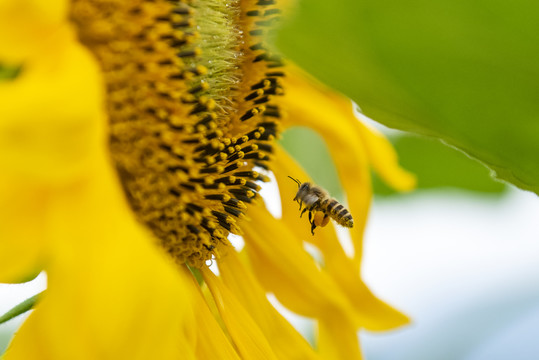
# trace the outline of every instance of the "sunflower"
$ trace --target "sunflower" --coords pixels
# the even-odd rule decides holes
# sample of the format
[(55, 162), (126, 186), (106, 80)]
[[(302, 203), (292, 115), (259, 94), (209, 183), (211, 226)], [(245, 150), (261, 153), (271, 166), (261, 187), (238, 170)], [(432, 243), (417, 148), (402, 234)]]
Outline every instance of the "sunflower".
[[(357, 329), (384, 330), (405, 324), (408, 318), (375, 297), (360, 279), (361, 245), (371, 197), (370, 166), (399, 191), (413, 188), (413, 177), (398, 167), (394, 151), (385, 139), (355, 119), (349, 100), (325, 88), (293, 65), (287, 64), (266, 43), (268, 34), (283, 12), (275, 0), (132, 0), (1, 0), (0, 5), (0, 64), (19, 69), (17, 76), (0, 84), (0, 164), (3, 175), (0, 179), (0, 282), (20, 282), (43, 270), (48, 274), (48, 288), (13, 339), (4, 359), (239, 359), (360, 358)], [(335, 161), (356, 224), (350, 233), (356, 252), (348, 258), (330, 226), (312, 236), (292, 200), (295, 189), (287, 176), (310, 179), (274, 140), (284, 128), (296, 125), (308, 126), (323, 135)], [(267, 300), (270, 292), (288, 309), (316, 320), (318, 335), (312, 348)], [(267, 211), (257, 191), (272, 171), (280, 189), (283, 216), (277, 219)], [(316, 260), (303, 249), (304, 240), (319, 248), (324, 261)], [(229, 234), (243, 235), (245, 246), (240, 251), (229, 244)], [(219, 276), (208, 267), (217, 262)]]

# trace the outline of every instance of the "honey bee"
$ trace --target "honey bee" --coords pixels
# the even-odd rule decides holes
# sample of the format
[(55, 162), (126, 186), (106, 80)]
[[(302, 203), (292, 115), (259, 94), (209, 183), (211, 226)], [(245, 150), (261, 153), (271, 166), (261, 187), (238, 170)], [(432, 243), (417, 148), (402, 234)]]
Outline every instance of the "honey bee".
[(298, 190), (293, 200), (298, 202), (300, 211), (305, 204), (305, 207), (301, 213), (300, 218), (307, 210), (311, 227), (311, 232), (314, 236), (314, 229), (317, 227), (322, 227), (326, 226), (330, 218), (342, 226), (351, 228), (353, 225), (353, 218), (349, 211), (335, 199), (331, 197), (328, 192), (319, 186), (306, 182), (302, 183), (297, 179), (287, 176), (298, 184)]

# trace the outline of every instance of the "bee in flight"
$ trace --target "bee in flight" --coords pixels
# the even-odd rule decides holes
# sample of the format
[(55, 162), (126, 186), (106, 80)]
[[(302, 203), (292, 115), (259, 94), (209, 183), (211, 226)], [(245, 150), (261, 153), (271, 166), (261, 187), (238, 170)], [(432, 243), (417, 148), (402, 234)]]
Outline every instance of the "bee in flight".
[(349, 211), (335, 199), (331, 197), (327, 191), (316, 185), (306, 182), (302, 183), (297, 179), (287, 176), (298, 184), (298, 190), (293, 200), (298, 202), (300, 206), (299, 211), (305, 204), (305, 207), (301, 213), (300, 218), (307, 210), (311, 227), (311, 232), (314, 236), (314, 229), (319, 226), (322, 227), (326, 226), (330, 218), (339, 224), (345, 227), (353, 228), (353, 218)]

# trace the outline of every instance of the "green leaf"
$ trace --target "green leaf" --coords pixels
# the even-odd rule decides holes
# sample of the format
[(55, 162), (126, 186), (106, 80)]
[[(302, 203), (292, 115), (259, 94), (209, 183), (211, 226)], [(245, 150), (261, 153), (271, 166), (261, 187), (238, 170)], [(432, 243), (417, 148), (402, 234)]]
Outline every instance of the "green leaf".
[(539, 2), (530, 0), (503, 1), (431, 0), (402, 1), (398, 0), (349, 0), (315, 1), (304, 0), (299, 3), (294, 16), (290, 17), (278, 34), (277, 45), (290, 58), (324, 82), (354, 99), (368, 116), (391, 127), (436, 137), (478, 159), (496, 172), (496, 176), (512, 183), (521, 188), (539, 193), (539, 45)]
[[(507, 187), (502, 183), (494, 180), (489, 176), (489, 170), (481, 164), (471, 159), (461, 152), (433, 139), (417, 136), (400, 136), (390, 139), (398, 154), (401, 166), (417, 176), (417, 189), (446, 188), (455, 188), (478, 192), (494, 194), (503, 192)], [(374, 177), (374, 191), (378, 194), (395, 194), (395, 191), (386, 186), (381, 180)]]

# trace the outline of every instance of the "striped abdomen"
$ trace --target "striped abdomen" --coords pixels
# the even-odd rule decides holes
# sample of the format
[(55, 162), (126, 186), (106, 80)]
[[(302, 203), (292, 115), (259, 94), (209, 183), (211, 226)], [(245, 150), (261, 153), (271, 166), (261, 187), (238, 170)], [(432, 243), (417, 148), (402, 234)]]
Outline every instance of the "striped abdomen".
[(322, 209), (335, 221), (342, 226), (347, 227), (353, 227), (353, 220), (352, 216), (348, 210), (334, 198), (330, 198), (330, 199), (321, 204)]

